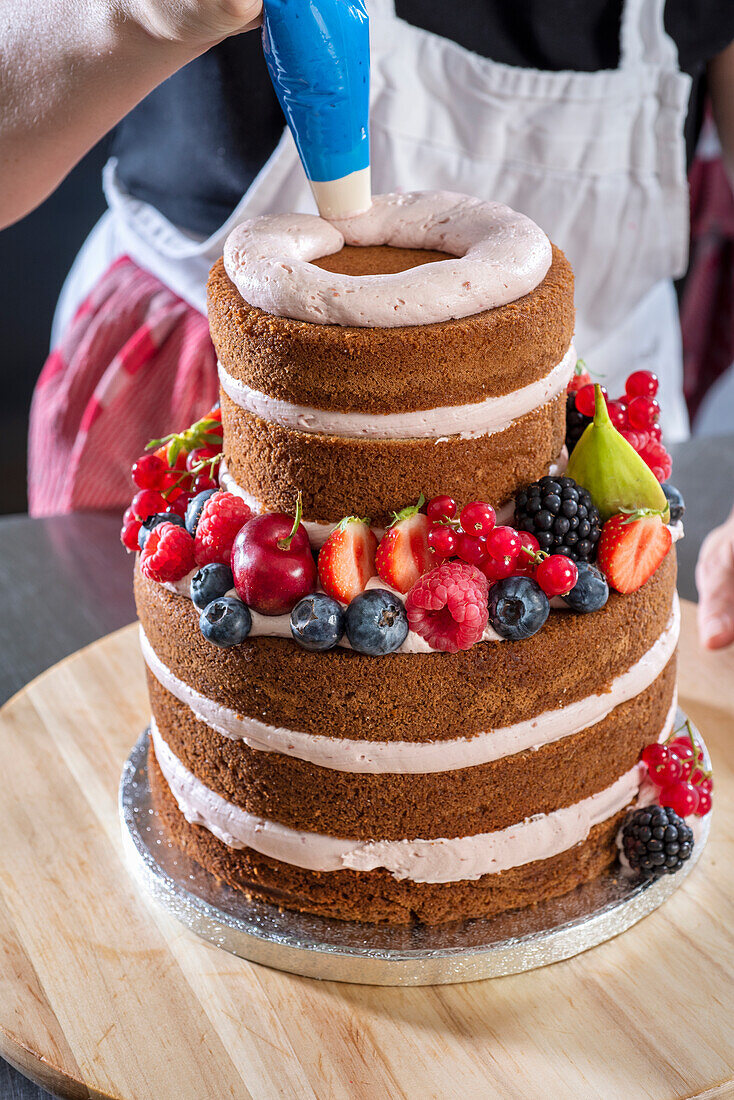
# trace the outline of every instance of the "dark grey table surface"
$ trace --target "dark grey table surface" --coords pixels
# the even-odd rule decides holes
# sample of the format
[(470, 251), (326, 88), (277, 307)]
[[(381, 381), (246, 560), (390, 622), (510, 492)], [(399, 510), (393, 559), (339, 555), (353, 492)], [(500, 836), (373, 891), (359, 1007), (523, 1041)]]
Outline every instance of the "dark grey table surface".
[[(132, 561), (119, 544), (120, 517), (116, 515), (94, 513), (35, 520), (22, 516), (0, 519), (0, 596), (3, 608), (0, 618), (0, 704), (31, 679), (75, 650), (134, 620), (135, 616), (131, 585)], [(706, 532), (725, 518), (734, 500), (734, 436), (691, 440), (674, 448), (674, 480), (686, 498), (686, 538), (678, 544), (679, 588), (682, 596), (695, 600), (694, 569), (699, 546)], [(0, 1060), (0, 1100), (42, 1100), (50, 1095)]]

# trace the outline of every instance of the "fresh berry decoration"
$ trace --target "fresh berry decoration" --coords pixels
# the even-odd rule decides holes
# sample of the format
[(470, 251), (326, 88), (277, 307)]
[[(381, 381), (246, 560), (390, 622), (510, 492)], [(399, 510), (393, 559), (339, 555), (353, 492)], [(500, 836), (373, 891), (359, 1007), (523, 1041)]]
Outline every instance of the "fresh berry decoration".
[(296, 508), (295, 518), (284, 513), (274, 513), (255, 516), (241, 528), (235, 539), (232, 551), (231, 562), (236, 591), (242, 600), (257, 612), (266, 615), (289, 614), (296, 604), (316, 588), (317, 572), (307, 532), (301, 522), (302, 504), (299, 492)]
[(158, 489), (162, 486), (164, 474), (167, 470), (167, 462), (157, 454), (146, 454), (137, 459), (132, 468), (132, 480), (139, 489)]
[(660, 805), (669, 807), (682, 817), (692, 815), (697, 812), (699, 804), (699, 794), (697, 789), (689, 780), (680, 780), (670, 785), (663, 787), (660, 793)]
[(469, 535), (480, 537), (486, 537), (495, 529), (496, 517), (494, 508), (485, 502), (475, 501), (465, 505), (460, 514), (460, 523), (462, 531)]
[(209, 489), (198, 493), (190, 498), (187, 504), (185, 515), (185, 526), (191, 535), (195, 537), (200, 517), (205, 504), (214, 493), (215, 489)]
[(566, 605), (573, 611), (579, 613), (591, 613), (599, 610), (607, 603), (609, 595), (609, 586), (604, 576), (598, 567), (586, 562), (577, 562), (578, 579), (575, 585), (563, 598)]
[(624, 594), (636, 591), (646, 583), (664, 560), (672, 544), (671, 532), (664, 524), (659, 512), (644, 509), (613, 516), (604, 524), (598, 550), (597, 563), (611, 587)]
[[(595, 408), (595, 386), (590, 383), (577, 390), (575, 397), (576, 410), (582, 415), (591, 418), (594, 416)], [(606, 397), (606, 390), (600, 386), (601, 393)]]
[(153, 514), (164, 512), (168, 506), (168, 501), (158, 490), (146, 489), (140, 491), (134, 496), (130, 506), (133, 515), (138, 521), (143, 521)]
[(405, 608), (401, 600), (393, 593), (384, 589), (370, 589), (359, 595), (350, 603), (346, 611), (345, 622), (346, 635), (351, 646), (356, 652), (371, 656), (384, 655), (398, 650), (408, 635), (409, 627)]
[(338, 644), (344, 633), (346, 621), (344, 609), (338, 601), (322, 593), (313, 593), (300, 601), (293, 609), (290, 616), (290, 626), (292, 637), (304, 649), (316, 652), (328, 651)]
[(540, 547), (537, 538), (528, 531), (519, 531), (518, 535), (521, 543), (521, 547), (516, 559), (508, 559), (514, 563), (513, 574), (520, 575), (534, 576), (539, 558)]
[(471, 565), (480, 566), (488, 557), (487, 541), (485, 539), (459, 532), (457, 536), (456, 552), (459, 558), (466, 563)]
[(252, 617), (249, 609), (242, 601), (233, 597), (224, 597), (213, 600), (202, 612), (199, 619), (201, 632), (207, 640), (221, 648), (227, 648), (242, 643), (249, 635), (252, 625)]
[(653, 743), (645, 747), (641, 755), (641, 760), (647, 767), (651, 779), (660, 787), (667, 786), (678, 782), (682, 777), (683, 769), (681, 761), (665, 744)]
[(479, 567), (486, 580), (491, 584), (499, 580), (515, 575), (521, 575), (527, 571), (527, 565), (521, 563), (521, 559), (527, 556), (521, 553), (517, 558), (508, 556), (501, 558), (487, 557)]
[(459, 534), (449, 526), (442, 523), (434, 523), (429, 530), (427, 538), (430, 551), (437, 559), (443, 560), (455, 556), (457, 552), (459, 541)]
[(620, 401), (613, 400), (608, 402), (608, 410), (611, 422), (618, 431), (629, 427), (628, 407)]
[(534, 575), (536, 581), (548, 598), (556, 596), (565, 596), (572, 590), (578, 581), (579, 571), (575, 562), (565, 555), (555, 554), (544, 558), (537, 564)]
[(210, 563), (197, 570), (192, 577), (190, 587), (190, 595), (193, 603), (200, 610), (204, 610), (212, 601), (220, 599), (234, 588), (233, 574), (229, 566), (222, 563)]
[(660, 407), (657, 401), (653, 398), (645, 396), (636, 396), (631, 398), (627, 410), (627, 415), (629, 426), (634, 429), (649, 430), (660, 418)]
[(486, 548), (489, 556), (498, 559), (508, 557), (514, 559), (519, 555), (522, 546), (522, 542), (518, 531), (508, 525), (500, 525), (491, 530), (486, 540)]
[(707, 814), (711, 808), (713, 782), (711, 774), (707, 767), (703, 746), (695, 737), (690, 722), (686, 720), (683, 733), (679, 729), (663, 743), (652, 743), (644, 748), (640, 758), (647, 768), (649, 779), (661, 789), (658, 800), (661, 805), (670, 807), (682, 816), (693, 814), (700, 816)]
[(375, 559), (377, 540), (366, 519), (350, 516), (343, 519), (329, 536), (319, 552), (318, 559), (318, 571), (321, 584), (328, 596), (343, 603), (348, 603), (364, 590), (369, 580), (377, 574)]
[(669, 505), (670, 515), (670, 524), (678, 523), (682, 518), (685, 512), (685, 504), (683, 496), (679, 490), (668, 482), (666, 481), (661, 485)]
[(458, 508), (457, 502), (452, 498), (446, 495), (440, 495), (431, 499), (426, 506), (426, 514), (431, 521), (435, 523), (453, 519), (456, 515)]
[(238, 495), (220, 491), (211, 495), (203, 504), (196, 527), (195, 542), (196, 563), (201, 566), (212, 562), (229, 563), (235, 538), (244, 525), (250, 521), (252, 514), (251, 509)]
[(574, 394), (583, 387), (591, 383), (591, 377), (586, 367), (586, 362), (582, 359), (578, 359), (575, 365), (574, 374), (567, 387), (567, 394)]
[(432, 649), (449, 652), (467, 649), (481, 639), (488, 622), (487, 601), (487, 580), (475, 566), (462, 562), (443, 563), (419, 579), (410, 591), (406, 600), (406, 610), (410, 627), (427, 642)]
[(136, 519), (132, 515), (128, 515), (129, 508), (125, 514), (120, 534), (121, 541), (123, 545), (129, 553), (134, 552), (139, 548), (139, 539), (142, 522)]
[(194, 542), (183, 527), (171, 522), (164, 522), (154, 528), (149, 534), (145, 547), (141, 552), (140, 567), (143, 576), (150, 580), (160, 582), (176, 582), (188, 574), (194, 568)]
[(555, 478), (547, 475), (516, 495), (514, 523), (517, 528), (528, 531), (535, 536), (541, 550), (551, 554), (562, 554), (576, 561), (588, 561), (594, 558), (601, 531), (601, 520), (590, 494), (570, 477)]
[(142, 522), (138, 534), (138, 546), (140, 550), (144, 549), (150, 533), (155, 527), (167, 522), (183, 527), (184, 523), (183, 519), (175, 513), (165, 512), (152, 515)]
[(626, 380), (625, 387), (626, 394), (628, 398), (633, 398), (639, 396), (643, 396), (649, 398), (655, 398), (658, 391), (659, 382), (657, 377), (654, 373), (644, 370), (639, 370), (631, 373)]
[(566, 412), (566, 429), (565, 444), (569, 455), (571, 454), (587, 427), (592, 421), (592, 417), (583, 415), (576, 407), (575, 393), (569, 393), (567, 397)]
[(375, 558), (376, 569), (383, 582), (403, 594), (407, 593), (420, 577), (432, 567), (435, 560), (430, 550), (428, 536), (432, 521), (420, 511), (424, 502), (422, 494), (417, 504), (406, 508), (394, 515), (394, 519), (380, 541)]
[(621, 846), (630, 867), (647, 880), (655, 880), (666, 874), (672, 874), (679, 870), (691, 855), (694, 843), (692, 830), (672, 807), (653, 805), (631, 811), (626, 820), (621, 833)]
[(533, 579), (522, 576), (512, 576), (494, 583), (489, 592), (488, 611), (489, 621), (494, 630), (502, 637), (514, 641), (527, 639), (539, 631), (547, 620), (550, 608), (548, 598), (537, 583)]

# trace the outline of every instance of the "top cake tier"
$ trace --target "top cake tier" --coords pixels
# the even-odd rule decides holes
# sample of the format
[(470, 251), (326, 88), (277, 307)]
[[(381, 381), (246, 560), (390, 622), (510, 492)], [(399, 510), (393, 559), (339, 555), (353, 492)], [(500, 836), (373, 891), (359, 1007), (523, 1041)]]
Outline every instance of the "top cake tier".
[[(220, 366), (225, 455), (230, 483), (260, 508), (292, 511), (297, 491), (302, 490), (305, 518), (328, 525), (348, 514), (369, 515), (377, 525), (423, 493), (427, 498), (448, 490), (462, 499), (483, 499), (498, 506), (512, 497), (518, 488), (542, 476), (559, 457), (565, 436), (565, 392), (576, 358), (571, 344), (574, 322), (572, 271), (561, 251), (553, 247), (549, 266), (539, 283), (514, 301), (467, 315), (423, 324), (382, 326), (317, 323), (274, 314), (245, 301), (220, 260), (211, 271), (208, 288), (210, 327)], [(348, 245), (307, 265), (315, 271), (351, 277), (357, 287), (376, 282), (359, 277), (406, 272), (407, 283), (427, 264), (427, 279), (445, 287), (457, 260), (445, 251), (399, 247), (388, 244)], [(395, 280), (385, 280), (385, 295), (395, 295)], [(335, 279), (335, 294), (352, 285)]]

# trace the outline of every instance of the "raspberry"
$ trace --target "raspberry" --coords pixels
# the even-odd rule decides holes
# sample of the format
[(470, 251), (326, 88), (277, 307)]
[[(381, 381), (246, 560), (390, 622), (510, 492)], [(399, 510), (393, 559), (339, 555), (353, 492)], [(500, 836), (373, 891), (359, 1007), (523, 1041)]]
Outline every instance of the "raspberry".
[(252, 513), (247, 504), (238, 496), (225, 492), (216, 492), (205, 503), (196, 527), (195, 546), (196, 563), (200, 566), (214, 562), (229, 565), (233, 543), (238, 532), (251, 517)]
[(140, 564), (141, 571), (147, 579), (159, 582), (173, 582), (181, 579), (194, 568), (194, 544), (192, 538), (183, 527), (167, 522), (157, 526), (150, 532), (144, 548), (141, 553)]
[(410, 628), (426, 640), (432, 649), (449, 652), (468, 649), (481, 639), (488, 621), (487, 597), (488, 587), (486, 579), (475, 566), (456, 561), (442, 564), (419, 579), (408, 594), (405, 605)]

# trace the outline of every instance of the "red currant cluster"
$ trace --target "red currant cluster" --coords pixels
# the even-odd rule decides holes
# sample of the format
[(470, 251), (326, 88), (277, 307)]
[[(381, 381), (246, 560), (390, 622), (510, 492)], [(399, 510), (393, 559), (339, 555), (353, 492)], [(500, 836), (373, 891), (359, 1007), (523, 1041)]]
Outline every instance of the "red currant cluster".
[(215, 407), (203, 418), (181, 433), (172, 434), (161, 440), (154, 440), (147, 446), (150, 452), (139, 457), (132, 466), (131, 477), (138, 490), (124, 514), (120, 540), (129, 552), (138, 550), (138, 536), (142, 522), (155, 514), (170, 513), (183, 518), (190, 500), (200, 492), (217, 488), (222, 443), (221, 410)]
[(490, 583), (514, 576), (528, 576), (533, 578), (548, 597), (566, 595), (575, 585), (578, 579), (578, 568), (575, 562), (565, 555), (557, 554), (549, 555), (541, 551), (537, 539), (529, 532), (517, 530), (510, 526), (496, 524), (495, 508), (485, 502), (475, 501), (466, 505), (457, 516), (458, 508), (457, 502), (449, 496), (438, 496), (431, 499), (426, 506), (426, 514), (431, 523), (428, 533), (428, 546), (437, 559), (443, 561), (454, 558), (479, 568)]
[(669, 807), (682, 817), (690, 815), (703, 816), (711, 810), (713, 782), (710, 770), (706, 769), (702, 747), (693, 734), (690, 723), (686, 721), (684, 732), (676, 731), (663, 743), (654, 743), (646, 746), (641, 755), (642, 762), (646, 765), (650, 779), (660, 788), (659, 805)]
[[(662, 431), (659, 424), (660, 406), (656, 398), (659, 383), (655, 373), (639, 369), (629, 375), (625, 383), (625, 393), (618, 398), (609, 399), (606, 390), (602, 387), (610, 418), (617, 429), (643, 459), (661, 483), (669, 478), (672, 470), (672, 460), (662, 442)], [(595, 391), (590, 375), (585, 370), (573, 377), (568, 386), (568, 392), (574, 394), (576, 410), (584, 417), (593, 417), (595, 405)]]

